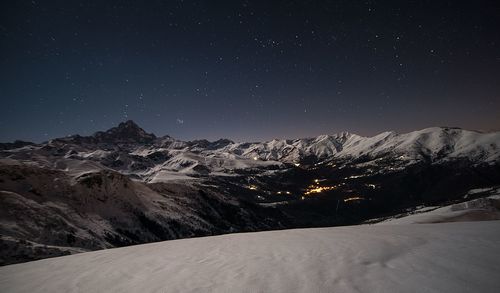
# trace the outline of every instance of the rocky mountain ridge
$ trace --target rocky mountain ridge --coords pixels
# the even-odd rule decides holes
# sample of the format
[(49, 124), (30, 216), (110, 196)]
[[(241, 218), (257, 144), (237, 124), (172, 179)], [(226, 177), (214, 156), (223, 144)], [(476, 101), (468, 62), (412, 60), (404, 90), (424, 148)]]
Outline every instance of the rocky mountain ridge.
[(385, 132), (372, 137), (364, 137), (346, 132), (330, 135), (321, 135), (313, 138), (273, 140), (265, 142), (234, 142), (225, 138), (212, 142), (206, 140), (182, 141), (168, 136), (158, 137), (145, 131), (132, 121), (120, 123), (117, 127), (85, 137), (77, 135), (56, 139), (40, 144), (2, 144), (0, 158), (34, 162), (43, 167), (59, 169), (66, 169), (77, 161), (79, 166), (88, 165), (89, 170), (109, 168), (128, 175), (132, 175), (145, 181), (157, 181), (169, 178), (168, 174), (177, 173), (172, 178), (183, 176), (215, 174), (231, 174), (235, 171), (254, 168), (271, 169), (286, 168), (286, 164), (303, 165), (325, 164), (337, 160), (360, 161), (371, 161), (385, 158), (396, 159), (408, 164), (423, 161), (436, 163), (457, 159), (467, 159), (474, 163), (490, 163), (500, 160), (500, 132), (483, 133), (455, 128), (434, 127), (403, 134), (392, 132)]
[(167, 136), (158, 137), (145, 131), (132, 121), (126, 121), (113, 128), (87, 136), (74, 135), (38, 144), (26, 142), (0, 144), (0, 245), (2, 249), (0, 263), (6, 264), (84, 251), (173, 239), (245, 231), (356, 224), (374, 217), (400, 212), (417, 205), (437, 205), (459, 200), (470, 189), (500, 185), (500, 133), (482, 133), (453, 128), (429, 128), (405, 134), (387, 132), (371, 137), (365, 137), (345, 132), (311, 138), (242, 143), (223, 139), (212, 142), (205, 140), (183, 141)]

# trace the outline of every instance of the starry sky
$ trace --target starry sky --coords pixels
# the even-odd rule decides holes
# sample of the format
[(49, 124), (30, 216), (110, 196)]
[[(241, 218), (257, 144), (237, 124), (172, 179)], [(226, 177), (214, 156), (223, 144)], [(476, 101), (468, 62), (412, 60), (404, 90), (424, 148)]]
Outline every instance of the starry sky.
[(187, 1), (12, 1), (0, 3), (0, 141), (26, 140), (38, 142), (77, 133), (85, 135), (117, 125), (121, 121), (132, 119), (147, 131), (183, 139), (217, 139), (222, 137), (242, 141), (305, 137), (347, 131), (363, 135), (373, 135), (388, 130), (403, 132), (434, 126), (452, 126), (485, 131), (500, 130), (500, 6), (497, 1), (353, 1)]

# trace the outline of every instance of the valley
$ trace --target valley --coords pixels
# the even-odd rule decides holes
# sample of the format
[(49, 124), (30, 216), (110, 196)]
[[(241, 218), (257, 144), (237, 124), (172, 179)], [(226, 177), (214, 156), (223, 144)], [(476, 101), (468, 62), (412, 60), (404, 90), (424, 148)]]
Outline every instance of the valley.
[(229, 140), (182, 142), (167, 136), (160, 137), (147, 133), (131, 120), (109, 130), (86, 137), (75, 135), (38, 144), (21, 142), (0, 145), (0, 237), (2, 249), (1, 264), (8, 264), (67, 254), (167, 240), (241, 232), (350, 225), (411, 211), (423, 206), (439, 206), (487, 196), (489, 191), (469, 194), (471, 189), (500, 187), (499, 133), (481, 133), (449, 128), (432, 128), (405, 134), (386, 133), (370, 138), (345, 133), (306, 139), (286, 140), (257, 143), (235, 143)]

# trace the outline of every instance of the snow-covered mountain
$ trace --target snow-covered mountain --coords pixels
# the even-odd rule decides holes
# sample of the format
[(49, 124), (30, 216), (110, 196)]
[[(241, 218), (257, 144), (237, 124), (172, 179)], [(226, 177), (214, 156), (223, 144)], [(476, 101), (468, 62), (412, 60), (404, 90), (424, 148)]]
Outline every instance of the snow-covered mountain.
[(223, 139), (212, 142), (205, 140), (183, 141), (167, 136), (158, 137), (145, 131), (130, 120), (113, 128), (87, 136), (74, 135), (37, 144), (26, 142), (0, 144), (0, 240), (3, 246), (0, 262), (4, 264), (84, 251), (164, 240), (243, 231), (254, 231), (297, 227), (354, 224), (383, 213), (389, 213), (415, 204), (436, 203), (459, 199), (465, 191), (474, 188), (499, 185), (500, 133), (482, 133), (452, 128), (430, 128), (405, 134), (386, 132), (373, 137), (364, 137), (346, 132), (312, 138), (243, 143)]
[(335, 158), (354, 159), (364, 156), (368, 158), (379, 158), (383, 156), (403, 156), (408, 160), (416, 160), (429, 159), (433, 161), (450, 160), (456, 158), (467, 158), (473, 161), (484, 162), (490, 162), (500, 159), (500, 133), (483, 133), (455, 128), (448, 128), (434, 127), (399, 135), (394, 132), (385, 132), (372, 137), (364, 137), (346, 132), (333, 135), (321, 135), (316, 138), (288, 140), (273, 140), (268, 142), (248, 144), (249, 143), (231, 144), (224, 148), (225, 152), (240, 154), (245, 157), (256, 157), (267, 160), (276, 160), (284, 162), (301, 162), (304, 158), (312, 157), (320, 161)]
[(0, 257), (0, 265), (84, 251), (164, 240), (225, 233), (237, 231), (256, 231), (284, 227), (284, 218), (279, 211), (271, 210), (239, 200), (226, 191), (209, 186), (201, 182), (146, 184), (114, 171), (105, 170), (74, 174), (64, 171), (47, 169), (23, 164), (13, 165), (0, 164), (0, 242), (2, 246)]
[(359, 160), (368, 161), (384, 158), (397, 159), (407, 164), (423, 161), (438, 163), (458, 159), (466, 159), (474, 163), (488, 163), (497, 162), (500, 158), (500, 133), (483, 133), (454, 128), (433, 127), (404, 134), (385, 132), (372, 137), (364, 137), (347, 132), (331, 135), (322, 135), (312, 138), (284, 140), (250, 143), (238, 143), (223, 139), (212, 142), (205, 140), (181, 141), (168, 136), (160, 137), (147, 133), (132, 121), (128, 121), (108, 130), (85, 137), (77, 135), (63, 138), (54, 139), (42, 144), (3, 144), (0, 153), (0, 161), (10, 160), (37, 165), (41, 167), (67, 171), (72, 173), (111, 169), (147, 182), (155, 182), (209, 174), (230, 175), (239, 170), (254, 169), (275, 169), (286, 168), (285, 164), (315, 164), (329, 162), (333, 160)]

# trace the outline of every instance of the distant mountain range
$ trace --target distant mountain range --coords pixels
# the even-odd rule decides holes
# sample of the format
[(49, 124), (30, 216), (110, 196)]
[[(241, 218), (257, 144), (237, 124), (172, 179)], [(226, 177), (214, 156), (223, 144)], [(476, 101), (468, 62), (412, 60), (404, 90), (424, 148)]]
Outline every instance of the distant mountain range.
[(309, 138), (245, 143), (222, 139), (212, 142), (205, 140), (183, 141), (167, 136), (158, 137), (145, 131), (132, 121), (126, 121), (113, 128), (87, 136), (74, 135), (42, 143), (18, 142), (0, 144), (0, 239), (3, 246), (0, 261), (4, 264), (76, 252), (170, 239), (244, 231), (351, 224), (429, 203), (437, 204), (459, 200), (470, 189), (500, 185), (500, 132), (483, 133), (455, 128), (435, 127), (403, 134), (388, 131), (369, 138), (346, 132)]
[(64, 170), (69, 169), (76, 171), (91, 171), (99, 169), (111, 169), (127, 175), (133, 175), (147, 182), (156, 182), (193, 175), (222, 174), (230, 174), (237, 170), (252, 168), (286, 168), (285, 164), (305, 165), (322, 164), (337, 160), (372, 160), (384, 158), (397, 159), (409, 164), (421, 161), (429, 161), (435, 163), (465, 158), (474, 163), (489, 163), (498, 161), (500, 157), (500, 132), (483, 133), (455, 128), (435, 127), (403, 134), (392, 132), (385, 132), (372, 137), (365, 137), (346, 132), (309, 138), (284, 140), (275, 139), (267, 142), (236, 142), (226, 139), (211, 142), (206, 140), (182, 141), (168, 136), (158, 137), (146, 132), (130, 119), (109, 130), (98, 132), (91, 136), (76, 135), (54, 139), (42, 144), (24, 142), (0, 144), (0, 149), (4, 150), (0, 157), (33, 163), (41, 167)]

